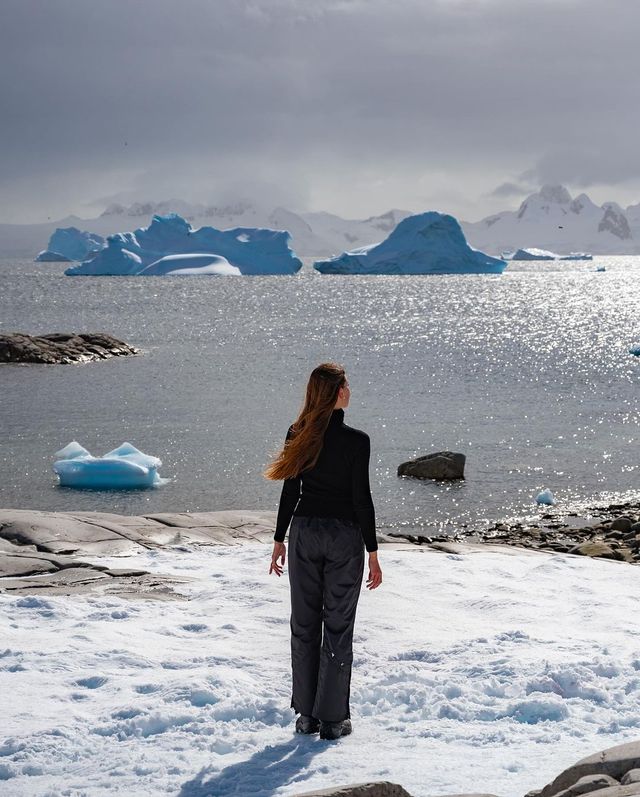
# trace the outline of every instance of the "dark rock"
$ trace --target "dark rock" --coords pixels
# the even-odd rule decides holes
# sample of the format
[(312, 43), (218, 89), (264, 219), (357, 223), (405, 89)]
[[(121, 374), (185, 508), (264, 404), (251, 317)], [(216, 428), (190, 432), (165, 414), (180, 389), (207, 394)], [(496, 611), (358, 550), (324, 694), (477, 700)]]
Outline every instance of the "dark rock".
[(408, 476), (423, 479), (445, 480), (464, 479), (464, 469), (466, 458), (464, 454), (445, 451), (422, 456), (410, 461), (402, 463), (398, 468), (398, 476)]
[(105, 333), (86, 333), (80, 334), (54, 333), (42, 336), (32, 336), (21, 333), (0, 334), (0, 363), (70, 364), (105, 359), (112, 357), (134, 355), (139, 350)]
[(612, 531), (630, 532), (633, 524), (631, 520), (627, 517), (622, 516), (615, 519), (612, 523), (610, 527)]

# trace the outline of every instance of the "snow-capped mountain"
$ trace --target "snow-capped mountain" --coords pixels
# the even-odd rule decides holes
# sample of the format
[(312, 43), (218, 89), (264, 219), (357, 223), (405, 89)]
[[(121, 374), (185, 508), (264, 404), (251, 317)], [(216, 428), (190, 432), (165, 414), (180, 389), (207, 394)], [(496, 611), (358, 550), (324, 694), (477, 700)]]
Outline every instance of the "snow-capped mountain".
[(237, 227), (265, 227), (289, 231), (297, 254), (307, 257), (322, 257), (341, 253), (345, 250), (382, 241), (405, 218), (411, 214), (407, 211), (391, 210), (384, 214), (363, 220), (347, 220), (327, 212), (296, 213), (282, 207), (273, 209), (263, 208), (246, 200), (224, 205), (191, 205), (181, 200), (157, 202), (135, 203), (127, 208), (121, 205), (111, 205), (99, 218), (121, 219), (121, 229), (127, 229), (125, 219), (130, 218), (148, 217), (154, 214), (179, 213), (195, 227), (212, 226), (222, 229)]
[[(291, 247), (299, 257), (326, 258), (360, 247), (381, 242), (411, 212), (396, 209), (363, 220), (345, 219), (327, 212), (309, 212), (297, 213), (282, 207), (265, 207), (247, 200), (215, 205), (194, 204), (178, 199), (156, 202), (136, 202), (130, 205), (112, 204), (97, 218), (83, 220), (73, 215), (57, 221), (28, 225), (0, 224), (0, 258), (9, 256), (31, 258), (46, 247), (49, 237), (57, 227), (74, 227), (104, 236), (137, 228), (149, 224), (154, 214), (178, 213), (194, 227), (211, 226), (221, 230), (237, 227), (262, 227), (289, 231), (292, 239)], [(467, 240), (474, 247), (490, 254), (498, 254), (507, 249), (533, 248), (548, 249), (563, 255), (573, 251), (587, 251), (597, 254), (640, 254), (640, 203), (623, 209), (615, 201), (597, 205), (584, 192), (573, 198), (564, 186), (546, 185), (523, 201), (518, 210), (500, 212), (474, 223), (460, 222)]]
[[(334, 255), (359, 247), (381, 242), (394, 230), (398, 223), (412, 214), (408, 211), (393, 209), (382, 215), (368, 218), (364, 220), (346, 220), (336, 215), (325, 212), (316, 212), (301, 214), (319, 238), (323, 241), (324, 247), (323, 252), (330, 252)], [(319, 251), (315, 255), (322, 257), (328, 256)]]
[(564, 254), (577, 250), (585, 250), (597, 254), (640, 254), (640, 205), (629, 206), (625, 211), (616, 202), (607, 202), (598, 207), (584, 192), (573, 198), (565, 187), (560, 185), (546, 185), (524, 200), (517, 211), (507, 211), (490, 216), (476, 223), (463, 222), (462, 226), (468, 240), (473, 246), (493, 254), (508, 249), (535, 247), (552, 250)]

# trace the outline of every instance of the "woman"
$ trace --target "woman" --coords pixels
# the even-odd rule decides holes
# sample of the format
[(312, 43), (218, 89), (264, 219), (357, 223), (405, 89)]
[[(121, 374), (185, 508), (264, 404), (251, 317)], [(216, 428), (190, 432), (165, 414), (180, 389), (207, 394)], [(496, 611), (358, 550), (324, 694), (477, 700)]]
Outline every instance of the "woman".
[(344, 409), (349, 405), (350, 391), (344, 369), (333, 363), (323, 363), (313, 370), (307, 385), (305, 403), (297, 419), (288, 431), (283, 449), (264, 473), (268, 479), (284, 479), (278, 512), (270, 572), (281, 576), (286, 552), (284, 537), (290, 522), (289, 547), (289, 576), (291, 592), (291, 648), (293, 684), (291, 706), (300, 715), (295, 722), (298, 733), (319, 733), (322, 739), (336, 739), (351, 732), (349, 700), (352, 660), (353, 628), (364, 568), (364, 546), (369, 553), (368, 589), (376, 589), (383, 580), (378, 560), (374, 510), (369, 483), (370, 440), (367, 434), (344, 424)]

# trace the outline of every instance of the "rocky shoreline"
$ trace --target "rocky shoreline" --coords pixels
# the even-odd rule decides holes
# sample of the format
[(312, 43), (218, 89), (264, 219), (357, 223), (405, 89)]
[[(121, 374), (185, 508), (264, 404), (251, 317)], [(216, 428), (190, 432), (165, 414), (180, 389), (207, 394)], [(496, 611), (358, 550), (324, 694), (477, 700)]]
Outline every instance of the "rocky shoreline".
[(640, 563), (640, 501), (591, 508), (584, 514), (573, 513), (545, 512), (535, 523), (496, 523), (484, 530), (465, 528), (453, 534), (423, 535), (393, 532), (389, 536), (405, 539), (413, 544), (439, 547), (443, 544), (460, 543), (503, 545), (557, 553), (564, 553), (616, 560), (632, 563)]
[[(237, 545), (249, 543), (271, 544), (275, 525), (275, 511), (226, 511), (191, 513), (159, 513), (142, 516), (130, 516), (99, 512), (48, 512), (33, 510), (0, 509), (0, 592), (67, 594), (96, 590), (134, 597), (180, 597), (173, 587), (183, 579), (130, 568), (112, 568), (84, 561), (81, 556), (129, 556), (141, 550), (186, 545)], [(482, 531), (466, 528), (455, 533), (427, 536), (401, 532), (378, 534), (379, 544), (400, 547), (427, 546), (439, 551), (451, 552), (478, 551), (499, 547), (512, 552), (522, 549), (532, 552), (562, 553), (609, 559), (631, 564), (640, 563), (640, 502), (597, 507), (585, 515), (552, 513), (542, 514), (537, 523), (498, 523)]]

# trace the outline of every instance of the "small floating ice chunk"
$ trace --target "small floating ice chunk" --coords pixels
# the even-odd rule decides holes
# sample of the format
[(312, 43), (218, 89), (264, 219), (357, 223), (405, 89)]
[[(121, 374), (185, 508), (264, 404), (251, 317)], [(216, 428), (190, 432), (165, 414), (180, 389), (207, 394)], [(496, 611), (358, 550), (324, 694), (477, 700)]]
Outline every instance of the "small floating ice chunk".
[(599, 266), (596, 268), (596, 272), (606, 272), (606, 267), (604, 266)]
[(138, 489), (158, 486), (166, 481), (160, 477), (156, 470), (163, 464), (159, 458), (145, 454), (129, 443), (125, 443), (101, 457), (95, 457), (78, 443), (74, 441), (57, 452), (53, 468), (59, 478), (61, 486), (83, 489)]
[(639, 356), (640, 358), (640, 343), (634, 345), (629, 349), (629, 353), (635, 356)]
[(536, 503), (542, 505), (555, 505), (556, 501), (552, 492), (550, 489), (546, 488), (539, 493), (536, 497)]

